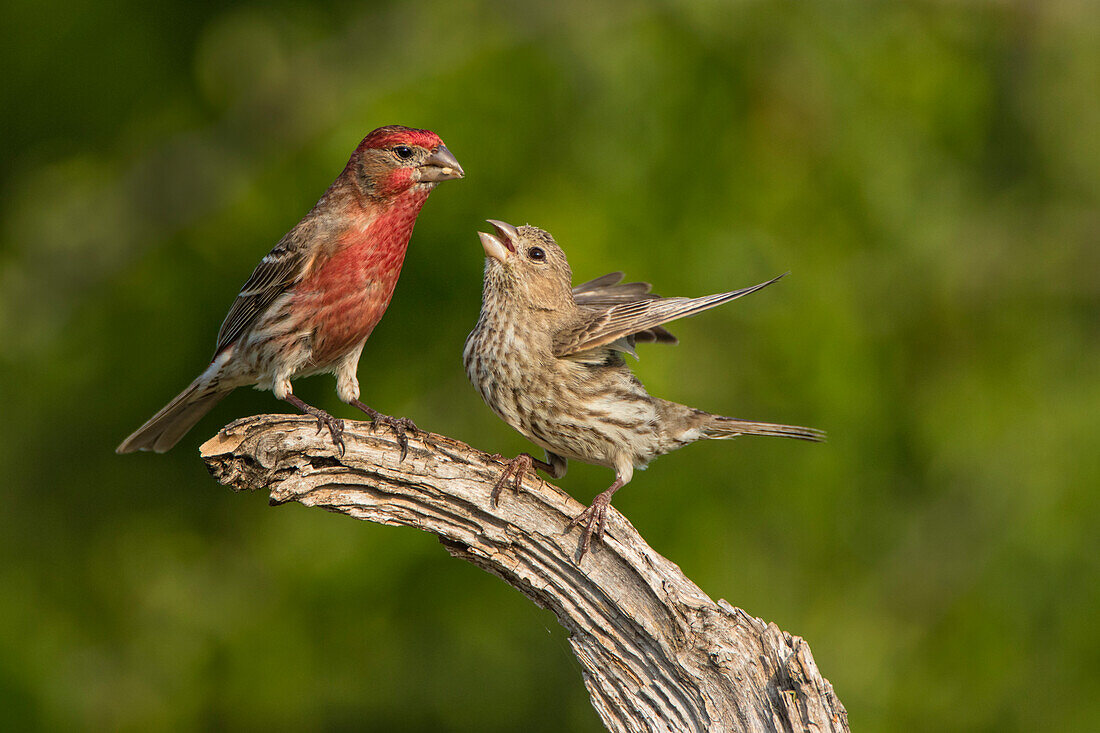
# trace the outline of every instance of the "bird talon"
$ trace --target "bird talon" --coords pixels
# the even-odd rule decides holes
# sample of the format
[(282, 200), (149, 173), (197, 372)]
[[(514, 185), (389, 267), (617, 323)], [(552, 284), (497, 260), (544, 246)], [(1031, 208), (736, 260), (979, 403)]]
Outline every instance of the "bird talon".
[(415, 435), (418, 430), (413, 422), (407, 418), (395, 418), (383, 415), (372, 418), (372, 428), (379, 424), (390, 428), (400, 449), (400, 460), (403, 461), (407, 454), (408, 446), (408, 441), (406, 435), (406, 429), (411, 429)]
[(326, 414), (317, 415), (317, 429), (316, 434), (320, 434), (323, 429), (327, 428), (330, 434), (334, 446), (339, 449), (340, 458), (344, 456), (346, 451), (346, 444), (343, 438), (344, 429), (343, 420), (331, 416)]
[(397, 418), (385, 415), (371, 408), (357, 399), (349, 403), (356, 406), (370, 417), (372, 432), (377, 425), (388, 426), (394, 434), (397, 443), (400, 449), (400, 460), (403, 461), (407, 455), (408, 445), (406, 430), (410, 430), (415, 435), (419, 433), (419, 429), (412, 420), (406, 417)]
[(304, 413), (317, 418), (317, 435), (323, 428), (327, 427), (335, 447), (339, 448), (339, 454), (342, 458), (346, 450), (346, 445), (343, 439), (344, 427), (344, 421), (334, 417), (321, 409), (310, 406), (291, 393), (284, 398), (288, 402), (296, 407)]
[(523, 477), (526, 472), (534, 470), (533, 458), (526, 453), (522, 453), (510, 460), (505, 459), (499, 454), (495, 454), (489, 458), (503, 461), (505, 465), (504, 469), (495, 484), (491, 496), (492, 506), (498, 506), (500, 493), (511, 477), (513, 491), (518, 494), (521, 488)]
[(329, 430), (332, 441), (335, 447), (339, 449), (339, 455), (342, 459), (346, 452), (346, 443), (343, 437), (344, 429), (343, 420), (336, 418), (330, 417), (326, 420), (320, 419)]
[(600, 494), (593, 500), (592, 504), (581, 512), (567, 524), (566, 532), (583, 523), (584, 527), (579, 553), (578, 562), (586, 555), (590, 548), (593, 536), (598, 542), (602, 542), (605, 535), (607, 511), (610, 501), (602, 499)]

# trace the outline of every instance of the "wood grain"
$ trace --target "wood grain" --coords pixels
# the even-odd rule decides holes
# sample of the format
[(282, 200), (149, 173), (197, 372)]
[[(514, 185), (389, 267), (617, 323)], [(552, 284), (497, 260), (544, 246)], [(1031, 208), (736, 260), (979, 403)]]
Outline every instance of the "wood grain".
[(313, 418), (284, 415), (262, 415), (235, 421), (201, 447), (202, 456), (216, 480), (238, 491), (269, 490), (272, 503), (296, 502), (383, 524), (410, 526), (436, 534), (449, 553), (500, 577), (540, 606), (551, 610), (568, 632), (595, 709), (610, 731), (848, 731), (847, 714), (828, 681), (821, 676), (806, 642), (721, 600), (715, 602), (685, 576), (676, 565), (654, 551), (617, 510), (609, 510), (606, 538), (577, 564), (580, 533), (565, 526), (584, 507), (554, 485), (527, 474), (520, 493), (505, 491), (496, 507), (489, 498), (503, 463), (461, 442), (428, 432), (409, 437), (408, 457), (402, 462), (392, 435), (362, 422), (346, 421), (346, 455), (337, 457), (326, 430), (318, 434)]

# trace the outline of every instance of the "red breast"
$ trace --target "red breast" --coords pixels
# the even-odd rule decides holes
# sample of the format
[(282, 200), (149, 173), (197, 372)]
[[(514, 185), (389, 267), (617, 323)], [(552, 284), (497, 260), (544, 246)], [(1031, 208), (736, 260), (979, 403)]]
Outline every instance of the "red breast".
[(339, 238), (339, 245), (333, 253), (298, 285), (295, 306), (309, 312), (304, 321), (313, 325), (312, 360), (315, 365), (325, 365), (337, 360), (368, 337), (385, 312), (397, 282), (417, 216), (428, 196), (429, 190), (408, 189), (380, 214), (360, 216)]

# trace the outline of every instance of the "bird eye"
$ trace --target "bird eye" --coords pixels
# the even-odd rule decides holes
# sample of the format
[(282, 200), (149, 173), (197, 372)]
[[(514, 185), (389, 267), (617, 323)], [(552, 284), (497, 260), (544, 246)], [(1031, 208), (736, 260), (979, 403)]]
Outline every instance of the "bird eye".
[(393, 152), (400, 158), (406, 160), (412, 157), (414, 153), (413, 149), (406, 145), (399, 145), (393, 148)]
[(528, 250), (528, 255), (530, 259), (537, 261), (541, 261), (545, 260), (546, 255), (543, 249), (538, 247), (533, 247)]

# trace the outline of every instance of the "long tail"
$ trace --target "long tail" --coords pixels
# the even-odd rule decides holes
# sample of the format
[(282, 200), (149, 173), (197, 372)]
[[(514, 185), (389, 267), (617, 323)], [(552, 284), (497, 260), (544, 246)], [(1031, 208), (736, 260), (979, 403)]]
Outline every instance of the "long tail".
[(816, 442), (821, 442), (825, 440), (825, 432), (806, 427), (747, 421), (718, 415), (709, 415), (702, 425), (701, 430), (704, 437), (720, 439), (736, 437), (740, 435), (754, 435), (771, 436), (792, 438)]
[(204, 416), (222, 399), (233, 390), (211, 385), (203, 374), (117, 447), (116, 452), (120, 454), (144, 450), (151, 450), (161, 454), (170, 449)]

